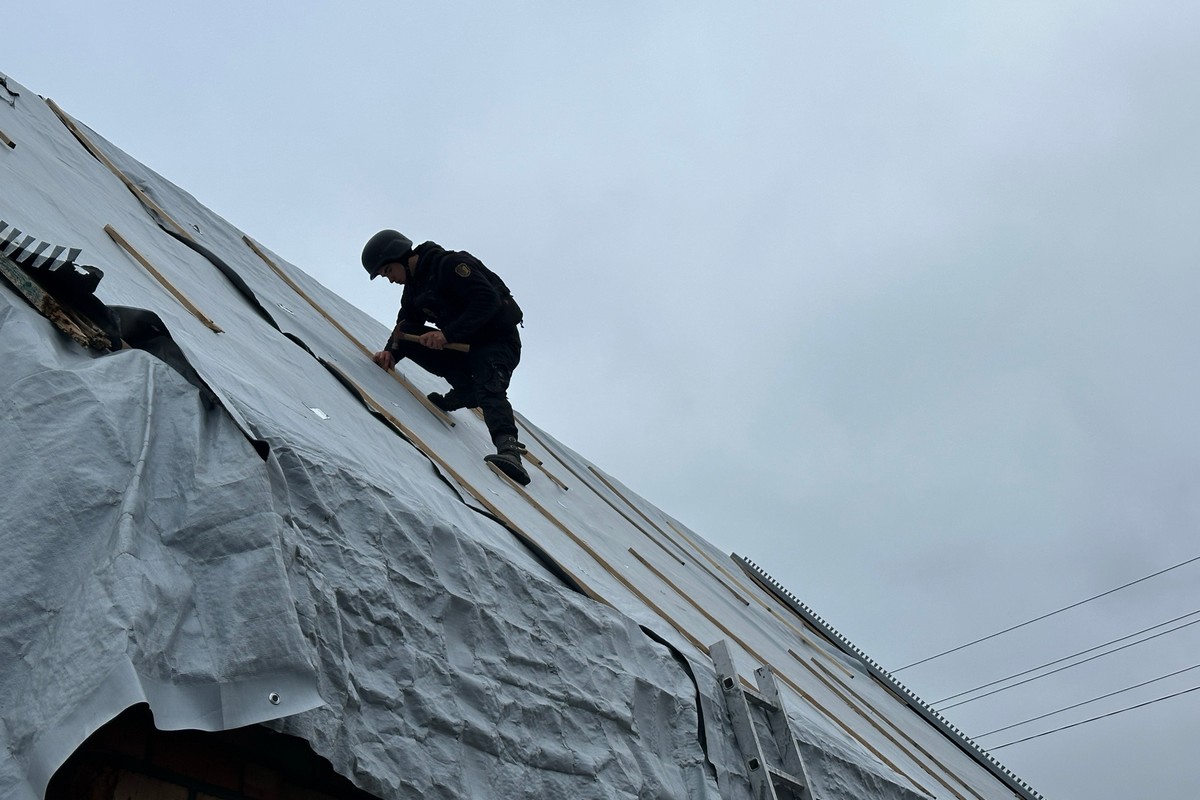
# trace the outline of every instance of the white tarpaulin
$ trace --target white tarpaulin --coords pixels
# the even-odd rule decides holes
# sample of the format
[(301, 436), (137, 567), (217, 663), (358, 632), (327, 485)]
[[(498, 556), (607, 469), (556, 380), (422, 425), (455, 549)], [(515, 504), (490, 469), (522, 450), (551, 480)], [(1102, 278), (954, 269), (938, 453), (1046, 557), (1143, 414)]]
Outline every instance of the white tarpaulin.
[(746, 798), (750, 789), (706, 646), (726, 639), (744, 677), (766, 662), (777, 671), (816, 798), (999, 798), (1035, 796), (953, 733), (919, 715), (828, 635), (805, 622), (724, 555), (521, 418), (522, 438), (540, 463), (526, 491), (503, 480), (480, 460), (491, 446), (481, 421), (468, 411), (453, 412), (451, 425), (418, 399), (446, 385), (403, 362), (401, 382), (374, 365), (361, 350), (381, 345), (388, 331), (84, 127), (77, 138), (47, 103), (9, 80), (20, 93), (14, 106), (0, 105), (0, 127), (17, 145), (0, 155), (0, 218), (39, 240), (80, 251), (79, 261), (105, 273), (94, 294), (124, 325), (132, 347), (108, 352), (82, 347), (33, 309), (9, 283), (0, 282), (0, 543), (0, 797), (39, 798), (51, 774), (90, 733), (132, 704), (148, 702), (159, 728), (225, 729), (259, 722), (301, 737), (358, 786), (382, 797)]

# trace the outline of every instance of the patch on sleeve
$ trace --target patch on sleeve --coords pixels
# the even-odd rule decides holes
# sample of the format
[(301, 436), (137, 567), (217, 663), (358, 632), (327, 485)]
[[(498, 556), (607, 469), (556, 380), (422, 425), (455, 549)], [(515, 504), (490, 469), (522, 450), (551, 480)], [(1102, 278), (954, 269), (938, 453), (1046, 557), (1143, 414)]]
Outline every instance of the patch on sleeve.
[(465, 263), (459, 263), (455, 268), (456, 274), (464, 278), (471, 276), (471, 268)]

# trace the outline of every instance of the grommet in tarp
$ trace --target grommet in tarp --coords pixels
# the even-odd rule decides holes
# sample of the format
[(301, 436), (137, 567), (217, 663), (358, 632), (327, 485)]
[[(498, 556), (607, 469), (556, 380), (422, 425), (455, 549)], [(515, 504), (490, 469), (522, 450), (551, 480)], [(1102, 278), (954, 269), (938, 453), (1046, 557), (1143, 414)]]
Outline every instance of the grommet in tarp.
[(270, 692), (268, 695), (268, 701), (273, 705), (279, 705), (281, 701), (281, 696), (276, 692)]

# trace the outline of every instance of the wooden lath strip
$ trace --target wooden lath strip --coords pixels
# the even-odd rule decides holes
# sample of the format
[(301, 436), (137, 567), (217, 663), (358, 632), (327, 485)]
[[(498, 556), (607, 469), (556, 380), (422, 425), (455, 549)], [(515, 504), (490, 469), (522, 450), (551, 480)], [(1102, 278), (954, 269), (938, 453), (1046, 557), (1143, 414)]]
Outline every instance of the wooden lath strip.
[(559, 479), (545, 466), (543, 461), (525, 450), (521, 453), (523, 457), (537, 468), (553, 483), (564, 491), (568, 491), (569, 487)]
[[(824, 650), (759, 596), (753, 589), (748, 589), (731, 573), (714, 560), (700, 547), (668, 521), (668, 525), (694, 550), (706, 559), (770, 613), (794, 632), (803, 641), (849, 676), (853, 675), (845, 666), (832, 659)], [(728, 591), (743, 604), (750, 605), (746, 600), (688, 551), (678, 545), (671, 537), (644, 514), (618, 489), (594, 468), (589, 466), (589, 470), (611, 491), (677, 547), (693, 562)], [(674, 558), (678, 559), (634, 520), (609, 499), (597, 490), (566, 462), (562, 461), (565, 467), (600, 498), (654, 543)], [(528, 433), (548, 451), (551, 450), (533, 429), (527, 426)]]
[(106, 225), (104, 229), (112, 239), (143, 267), (186, 308), (190, 312), (207, 327), (216, 333), (224, 332), (215, 322), (203, 313), (134, 247), (111, 225)]
[[(678, 559), (675, 555), (668, 550), (619, 507), (607, 497), (596, 489), (595, 487), (567, 462), (560, 460), (564, 467), (582, 483), (588, 487), (596, 496), (608, 505), (636, 529), (643, 533), (649, 540), (673, 558)], [(688, 556), (693, 562), (712, 577), (738, 600), (748, 606), (749, 602), (709, 570), (701, 563), (681, 548), (681, 552)], [(548, 452), (552, 450), (531, 427), (525, 426), (526, 432)]]
[[(675, 526), (668, 521), (668, 525), (688, 543), (690, 547), (703, 556), (740, 586), (766, 610), (787, 626), (803, 641), (823, 657), (828, 659), (848, 675), (853, 675), (846, 667), (832, 659), (801, 630), (791, 623), (752, 591), (747, 589), (687, 536), (683, 535)], [(748, 601), (738, 595), (731, 587), (726, 585), (721, 579), (676, 542), (633, 503), (624, 494), (593, 467), (588, 467), (594, 475), (644, 519), (690, 558), (703, 570), (745, 604), (749, 605)]]
[(492, 470), (521, 495), (549, 521), (629, 591), (667, 622), (681, 635), (702, 652), (708, 654), (707, 646), (694, 636), (681, 624), (654, 602), (601, 555), (584, 540), (578, 536), (533, 498), (531, 494), (493, 465), (488, 463)]
[(17, 144), (0, 129), (0, 143), (2, 143), (6, 146), (11, 149), (15, 149)]
[[(687, 558), (704, 572), (738, 601), (744, 605), (749, 606), (750, 602), (732, 586), (727, 583), (723, 580), (707, 566), (684, 548), (680, 548)], [(701, 551), (701, 555), (706, 555)]]
[[(803, 641), (823, 657), (828, 658), (840, 669), (848, 675), (853, 675), (844, 666), (833, 660), (800, 629), (793, 625), (763, 600), (752, 590), (745, 587), (735, 577), (716, 562), (699, 546), (668, 521), (668, 525), (694, 550), (709, 561), (765, 609), (788, 627)], [(749, 602), (689, 552), (676, 543), (673, 538), (652, 521), (615, 486), (594, 468), (588, 467), (592, 472), (607, 487), (678, 548), (714, 580), (746, 606)]]
[[(743, 583), (729, 570), (717, 561), (702, 547), (669, 520), (667, 520), (668, 526), (695, 551), (715, 568), (728, 581), (754, 599), (767, 610), (771, 610), (769, 606), (750, 588)], [(709, 573), (716, 577), (720, 578), (709, 570)]]
[[(499, 520), (519, 538), (541, 550), (545, 551), (535, 540), (488, 499), (413, 431), (342, 371), (323, 361), (325, 366), (334, 370), (340, 379), (353, 388), (359, 394), (370, 409), (378, 414), (407, 439), (422, 453), (453, 479), (490, 513)], [(560, 563), (559, 568), (581, 587), (586, 595), (593, 600), (612, 606), (604, 598), (588, 586), (588, 584)]]
[(177, 222), (107, 157), (83, 132), (75, 123), (53, 100), (46, 98), (45, 102), (90, 154), (107, 167), (115, 176), (119, 178), (143, 205), (152, 211), (173, 228), (180, 235), (189, 240), (194, 241), (192, 234)]
[[(348, 339), (369, 359), (373, 356), (372, 352), (319, 304), (288, 275), (248, 236), (242, 235), (243, 241), (275, 274), (337, 330)], [(457, 424), (444, 412), (435, 406), (398, 371), (393, 369), (387, 372), (417, 399), (421, 404), (442, 421), (453, 428)]]
[[(909, 743), (948, 774), (956, 778), (965, 789), (979, 800), (987, 800), (964, 781), (958, 778), (955, 772), (946, 766), (935, 756), (931, 753), (899, 726), (881, 712), (868, 700), (819, 662), (812, 660), (814, 665), (822, 671), (829, 679), (834, 681)], [(793, 651), (789, 650), (789, 654), (807, 667), (810, 666), (802, 660), (801, 656)], [(826, 681), (826, 685), (833, 691), (838, 691)], [(881, 731), (887, 737), (887, 731)]]
[(772, 666), (777, 678), (785, 683), (801, 697), (834, 722), (860, 744), (898, 774), (904, 776), (916, 787), (929, 796), (934, 796), (928, 790), (889, 759), (881, 752), (824, 706), (735, 633), (717, 619), (652, 564), (630, 548), (630, 552), (649, 570), (687, 602), (713, 625), (761, 664)]
[[(673, 558), (678, 559), (675, 555), (668, 550), (644, 529), (610, 500), (593, 487), (588, 480), (566, 462), (561, 460), (561, 464), (581, 483), (587, 486), (600, 498), (637, 530), (653, 543)], [(530, 426), (524, 426), (526, 432), (548, 452), (552, 451)]]
[[(668, 520), (668, 525), (682, 537), (697, 552), (707, 560), (731, 582), (741, 588), (765, 610), (790, 629), (816, 652), (835, 666), (849, 677), (854, 677), (853, 673), (842, 664), (827, 654), (802, 628), (798, 627), (788, 618), (783, 615), (770, 603), (762, 599), (754, 589), (745, 585), (737, 576), (711, 557), (704, 549), (692, 541), (691, 537), (686, 534)], [(806, 621), (800, 619), (801, 624), (815, 634), (820, 635), (818, 631), (812, 630)]]
[[(656, 524), (632, 502), (594, 467), (589, 465), (587, 469), (612, 492), (616, 495), (631, 509), (664, 538), (668, 542), (675, 546), (685, 557), (689, 555), (660, 527)], [(674, 557), (682, 563), (686, 563), (677, 556)]]
[[(554, 475), (544, 464), (543, 460), (533, 455), (527, 448), (522, 451), (522, 457), (536, 467), (552, 482), (564, 491), (568, 491), (569, 487)], [(480, 408), (471, 409), (481, 421), (484, 420), (484, 416)]]
[[(680, 597), (684, 599), (715, 627), (725, 633), (730, 634), (727, 628), (702, 606), (695, 601), (666, 575), (632, 547), (627, 550), (645, 567), (663, 582), (673, 589)], [(734, 640), (741, 644), (740, 640)]]
[(564, 491), (568, 491), (569, 487), (554, 475), (545, 466), (541, 459), (536, 458), (526, 451), (522, 454), (552, 482)]

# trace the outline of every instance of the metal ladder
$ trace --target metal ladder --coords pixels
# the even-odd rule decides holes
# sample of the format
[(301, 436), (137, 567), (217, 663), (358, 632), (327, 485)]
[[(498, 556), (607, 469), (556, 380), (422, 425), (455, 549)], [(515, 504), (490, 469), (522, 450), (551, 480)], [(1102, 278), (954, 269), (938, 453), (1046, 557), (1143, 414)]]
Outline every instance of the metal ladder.
[[(768, 665), (755, 670), (758, 692), (742, 685), (727, 641), (721, 640), (710, 646), (710, 655), (713, 659), (726, 704), (733, 726), (736, 741), (743, 757), (755, 800), (814, 800), (802, 758), (782, 704), (774, 674)], [(782, 767), (772, 766), (765, 755), (751, 708), (751, 702), (763, 710), (782, 761)]]

